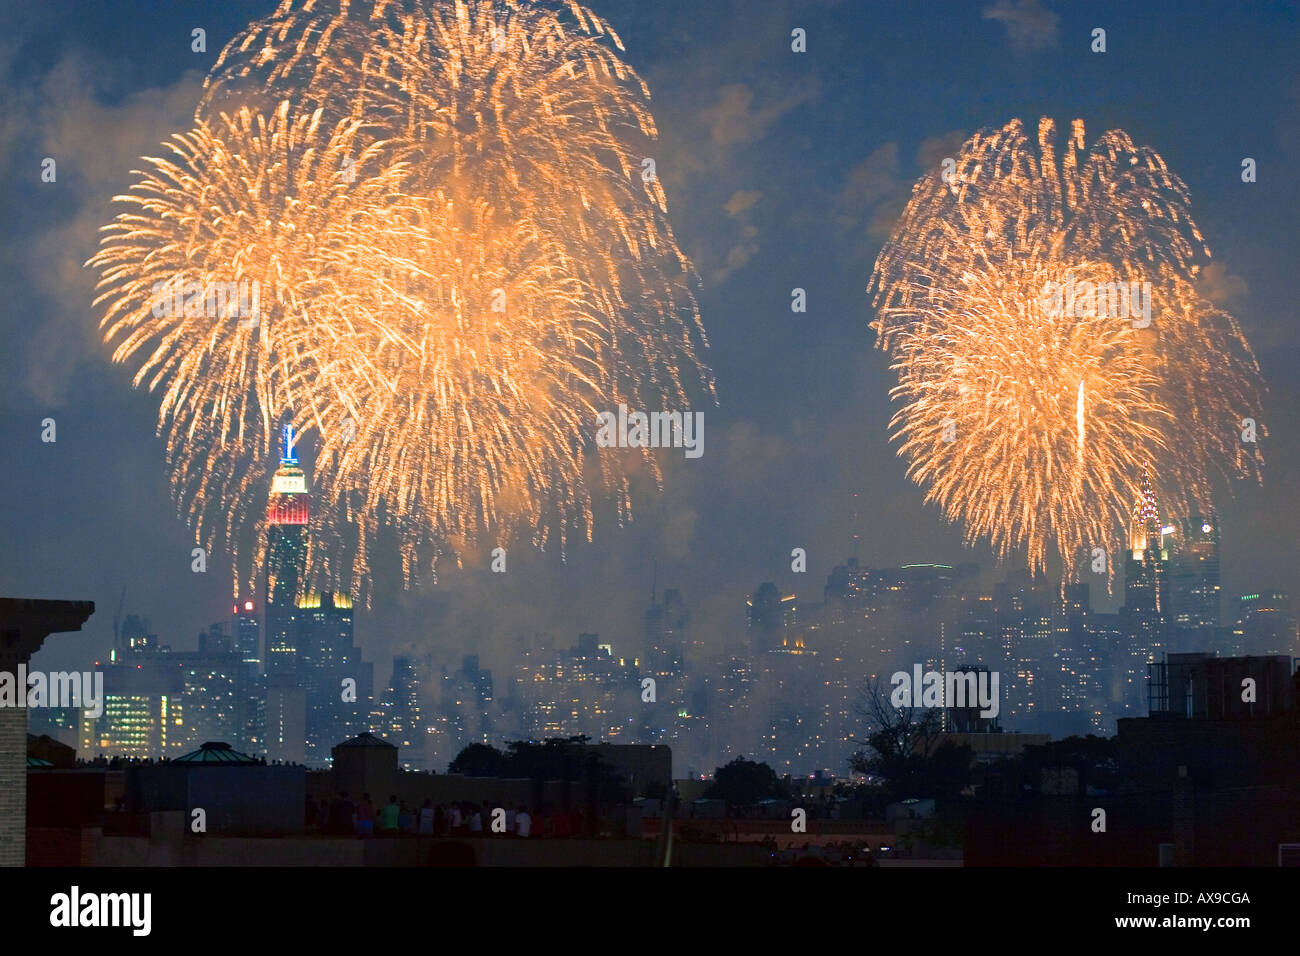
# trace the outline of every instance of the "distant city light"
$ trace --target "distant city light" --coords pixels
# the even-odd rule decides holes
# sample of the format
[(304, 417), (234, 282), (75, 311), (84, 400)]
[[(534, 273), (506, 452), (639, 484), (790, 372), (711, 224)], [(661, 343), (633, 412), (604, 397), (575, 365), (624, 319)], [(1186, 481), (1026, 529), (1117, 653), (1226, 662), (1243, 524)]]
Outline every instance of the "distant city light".
[(1202, 533), (1209, 533), (1212, 529), (1210, 523), (1203, 523), (1201, 526)]
[(1175, 531), (1175, 527), (1172, 525), (1166, 525), (1161, 528), (1161, 535), (1172, 535)]

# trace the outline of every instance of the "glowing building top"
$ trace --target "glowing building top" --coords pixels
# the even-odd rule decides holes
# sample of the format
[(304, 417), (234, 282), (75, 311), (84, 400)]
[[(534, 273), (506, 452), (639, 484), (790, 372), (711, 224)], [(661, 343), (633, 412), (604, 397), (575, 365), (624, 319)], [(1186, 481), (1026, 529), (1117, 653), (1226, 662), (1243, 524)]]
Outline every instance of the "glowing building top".
[(283, 448), (279, 468), (274, 475), (268, 503), (268, 519), (272, 525), (307, 525), (309, 515), (309, 503), (305, 475), (299, 467), (295, 449), (296, 433), (292, 425), (286, 425), (284, 429)]
[(1150, 468), (1148, 463), (1144, 468), (1141, 489), (1141, 498), (1134, 510), (1130, 532), (1130, 546), (1134, 559), (1140, 559), (1146, 550), (1164, 551), (1163, 531), (1159, 515), (1158, 507), (1151, 481)]

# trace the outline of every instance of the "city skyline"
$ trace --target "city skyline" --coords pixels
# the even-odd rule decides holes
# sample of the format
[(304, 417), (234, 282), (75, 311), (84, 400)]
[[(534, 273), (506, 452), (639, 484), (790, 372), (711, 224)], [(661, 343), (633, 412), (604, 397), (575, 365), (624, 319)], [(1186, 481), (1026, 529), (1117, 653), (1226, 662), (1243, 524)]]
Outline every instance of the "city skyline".
[[(1076, 583), (1057, 583), (1022, 568), (1006, 572), (1001, 582), (985, 582), (978, 565), (911, 564), (873, 569), (850, 558), (827, 574), (820, 600), (802, 600), (767, 581), (744, 597), (744, 629), (706, 631), (694, 622), (680, 588), (659, 589), (656, 568), (640, 640), (582, 632), (569, 652), (566, 638), (538, 632), (522, 636), (521, 655), (496, 666), (480, 669), (478, 654), (456, 660), (435, 648), (394, 657), (392, 674), (379, 682), (353, 642), (354, 603), (347, 595), (313, 592), (303, 578), (312, 485), (296, 456), (294, 429), (286, 425), (268, 500), (268, 561), (258, 628), (258, 603), (235, 601), (230, 616), (199, 635), (197, 652), (178, 651), (137, 614), (116, 615), (103, 713), (92, 723), (39, 713), (34, 726), (69, 740), (87, 755), (165, 758), (217, 739), (275, 762), (327, 766), (330, 748), (362, 731), (396, 741), (404, 767), (442, 771), (465, 746), (584, 734), (601, 741), (669, 744), (690, 774), (705, 774), (734, 755), (768, 760), (782, 773), (842, 775), (853, 744), (864, 688), (894, 669), (953, 666), (1003, 674), (1001, 727), (1021, 733), (1112, 733), (1115, 718), (1140, 713), (1146, 705), (1148, 662), (1162, 665), (1169, 653), (1291, 654), (1297, 641), (1295, 614), (1287, 594), (1261, 619), (1260, 591), (1225, 609), (1219, 583), (1218, 529), (1209, 515), (1168, 523), (1147, 470), (1134, 506), (1124, 558), (1123, 602), (1117, 614), (1097, 610), (1091, 586), (1112, 582), (1105, 563)], [(338, 704), (338, 687), (350, 684), (355, 705)], [(654, 679), (649, 701), (643, 692), (647, 676)]]

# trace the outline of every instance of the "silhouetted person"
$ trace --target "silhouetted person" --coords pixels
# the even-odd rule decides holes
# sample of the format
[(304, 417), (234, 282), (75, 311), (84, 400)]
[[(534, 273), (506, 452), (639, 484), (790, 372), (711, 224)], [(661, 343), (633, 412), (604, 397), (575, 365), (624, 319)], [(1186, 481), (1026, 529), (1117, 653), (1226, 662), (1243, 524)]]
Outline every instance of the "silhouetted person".
[(378, 812), (378, 830), (385, 835), (395, 835), (398, 831), (400, 823), (400, 808), (397, 795), (390, 795), (390, 801)]
[(355, 806), (350, 799), (347, 791), (342, 791), (331, 809), (331, 831), (337, 834), (350, 834), (354, 833)]
[(556, 838), (569, 838), (572, 834), (569, 816), (563, 809), (557, 809), (553, 817), (553, 836)]
[(356, 806), (356, 831), (359, 836), (373, 836), (376, 815), (375, 808), (369, 793), (363, 793), (362, 801)]

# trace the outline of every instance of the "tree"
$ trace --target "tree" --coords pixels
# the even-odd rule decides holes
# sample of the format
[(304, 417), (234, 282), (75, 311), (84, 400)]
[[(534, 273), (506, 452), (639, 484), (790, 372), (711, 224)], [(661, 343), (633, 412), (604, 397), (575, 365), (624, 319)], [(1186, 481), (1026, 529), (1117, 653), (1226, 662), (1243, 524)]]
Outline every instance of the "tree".
[(470, 776), (479, 776), (498, 777), (505, 776), (508, 763), (508, 756), (490, 745), (479, 743), (473, 743), (464, 747), (448, 767), (448, 773)]
[(751, 805), (768, 798), (789, 798), (788, 789), (772, 768), (765, 763), (754, 762), (739, 756), (726, 765), (715, 769), (714, 781), (704, 794), (707, 798), (725, 800), (729, 809)]
[(619, 802), (629, 797), (629, 787), (619, 774), (600, 754), (597, 748), (587, 746), (589, 739), (585, 734), (566, 738), (550, 738), (544, 741), (510, 741), (504, 752), (485, 744), (470, 744), (462, 750), (448, 768), (448, 773), (459, 773), (471, 776), (489, 776), (530, 779), (534, 781), (560, 781), (582, 783), (585, 787), (584, 799), (590, 802)]
[(969, 780), (972, 751), (967, 745), (957, 746), (943, 739), (942, 714), (938, 708), (894, 707), (879, 686), (879, 678), (874, 678), (866, 685), (855, 706), (855, 712), (867, 722), (866, 749), (853, 753), (850, 764), (853, 771), (883, 778), (888, 795), (895, 800), (913, 797), (933, 797), (938, 800), (954, 800)]
[(1089, 734), (1085, 737), (1075, 736), (1049, 742), (1043, 745), (1027, 746), (1022, 756), (1024, 770), (1030, 784), (1035, 787), (1041, 785), (1043, 770), (1069, 768), (1076, 770), (1078, 794), (1085, 794), (1089, 786), (1099, 791), (1113, 792), (1121, 782), (1117, 743), (1114, 738), (1104, 738)]

